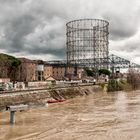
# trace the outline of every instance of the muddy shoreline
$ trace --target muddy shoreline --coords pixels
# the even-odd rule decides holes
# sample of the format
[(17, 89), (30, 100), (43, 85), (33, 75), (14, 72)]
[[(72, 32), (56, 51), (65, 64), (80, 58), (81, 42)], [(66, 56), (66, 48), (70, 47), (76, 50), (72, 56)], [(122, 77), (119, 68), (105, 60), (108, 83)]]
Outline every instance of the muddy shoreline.
[(32, 105), (45, 105), (47, 102), (47, 100), (54, 99), (58, 100), (61, 99), (68, 99), (73, 98), (77, 96), (82, 96), (90, 94), (93, 94), (97, 92), (102, 92), (102, 88), (100, 86), (94, 85), (95, 86), (91, 85), (92, 86), (85, 86), (71, 87), (59, 89), (40, 90), (39, 90), (31, 92), (30, 91), (25, 93), (23, 92), (20, 93), (15, 95), (13, 94), (6, 96), (0, 97), (0, 111), (5, 109), (8, 104), (8, 106), (11, 105), (25, 104)]

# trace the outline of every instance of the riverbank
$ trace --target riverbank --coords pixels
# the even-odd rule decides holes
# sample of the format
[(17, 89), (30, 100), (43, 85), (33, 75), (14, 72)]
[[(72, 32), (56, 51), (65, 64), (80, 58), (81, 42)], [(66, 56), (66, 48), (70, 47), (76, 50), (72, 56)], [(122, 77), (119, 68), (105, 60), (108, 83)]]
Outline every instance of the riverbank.
[(73, 98), (77, 96), (82, 96), (90, 94), (93, 94), (97, 92), (101, 92), (102, 90), (102, 88), (100, 86), (96, 85), (92, 85), (88, 86), (84, 86), (70, 87), (66, 88), (52, 89), (45, 90), (29, 91), (27, 92), (26, 90), (24, 93), (24, 91), (14, 94), (13, 93), (6, 96), (1, 96), (0, 99), (0, 110), (1, 110), (5, 109), (8, 104), (8, 106), (11, 105), (24, 104), (28, 104), (29, 106), (36, 105), (44, 105), (46, 104), (48, 100), (54, 99), (57, 100), (64, 99), (68, 99)]

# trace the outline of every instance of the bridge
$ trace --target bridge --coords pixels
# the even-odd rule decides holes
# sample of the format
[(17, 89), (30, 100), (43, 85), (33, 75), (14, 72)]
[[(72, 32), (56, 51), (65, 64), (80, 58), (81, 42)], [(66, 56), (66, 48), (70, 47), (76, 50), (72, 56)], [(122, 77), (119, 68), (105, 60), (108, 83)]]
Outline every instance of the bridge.
[[(102, 68), (110, 68), (114, 67), (115, 69), (119, 68), (117, 69), (133, 68), (140, 68), (140, 65), (132, 62), (131, 61), (116, 55), (112, 54), (111, 54), (107, 57), (109, 58), (101, 58), (89, 59), (91, 58), (80, 59), (75, 61), (75, 60), (69, 62), (68, 65), (68, 66), (81, 67), (97, 68), (99, 69)], [(67, 65), (67, 61), (65, 60), (61, 60), (63, 61), (47, 61), (46, 63), (53, 65), (60, 65), (66, 67)]]
[(112, 67), (113, 66), (115, 68), (140, 68), (140, 65), (139, 65), (128, 60), (120, 57), (116, 55), (112, 54), (109, 56), (109, 66)]

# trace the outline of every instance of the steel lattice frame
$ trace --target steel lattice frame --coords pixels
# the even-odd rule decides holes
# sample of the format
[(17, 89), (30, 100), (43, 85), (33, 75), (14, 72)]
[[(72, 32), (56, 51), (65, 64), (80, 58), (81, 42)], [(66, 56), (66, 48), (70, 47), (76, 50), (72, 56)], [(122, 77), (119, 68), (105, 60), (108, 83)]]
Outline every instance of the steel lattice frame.
[(67, 34), (67, 63), (70, 64), (74, 64), (89, 67), (97, 67), (99, 68), (104, 67), (108, 67), (109, 54), (108, 43), (108, 34), (109, 36), (108, 28), (109, 24), (107, 21), (98, 19), (79, 19), (81, 20), (76, 20), (68, 22), (66, 25), (67, 31), (66, 36)]
[(119, 68), (123, 68), (121, 69), (126, 68), (140, 68), (140, 65), (136, 64), (137, 63), (132, 63), (132, 62), (126, 59), (120, 57), (113, 54), (112, 53), (109, 57), (109, 67), (112, 68), (110, 67)]
[[(140, 65), (139, 65), (128, 60), (113, 54), (111, 54), (110, 56), (109, 54), (109, 59), (108, 64), (110, 69), (112, 67), (116, 68), (120, 68), (122, 69), (125, 68), (123, 69), (128, 68), (140, 68)], [(67, 62), (66, 60), (61, 60), (59, 61), (47, 61), (47, 64), (51, 64), (54, 65), (52, 64), (58, 65), (62, 65), (66, 66)], [(84, 61), (87, 62), (83, 67), (88, 67), (89, 63), (90, 60), (91, 62), (93, 61), (89, 59), (89, 60), (87, 59)], [(104, 59), (106, 60), (102, 59), (102, 65), (106, 65), (106, 61), (108, 60)], [(95, 63), (91, 64), (94, 65), (94, 64)], [(74, 64), (73, 66), (75, 66)], [(82, 66), (81, 64), (80, 66)]]

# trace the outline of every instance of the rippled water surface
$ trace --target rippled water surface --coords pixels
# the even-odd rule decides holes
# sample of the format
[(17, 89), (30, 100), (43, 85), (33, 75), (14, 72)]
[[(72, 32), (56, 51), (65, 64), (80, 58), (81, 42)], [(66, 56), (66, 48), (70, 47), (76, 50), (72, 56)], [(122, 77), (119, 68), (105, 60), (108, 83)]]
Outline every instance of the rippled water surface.
[(99, 93), (83, 97), (79, 97), (69, 100), (65, 102), (56, 104), (52, 104), (47, 107), (40, 107), (36, 108), (23, 112), (16, 112), (16, 122), (14, 126), (9, 125), (9, 112), (0, 112), (0, 140), (140, 140), (140, 91), (131, 92), (127, 93), (126, 92), (110, 93)]

